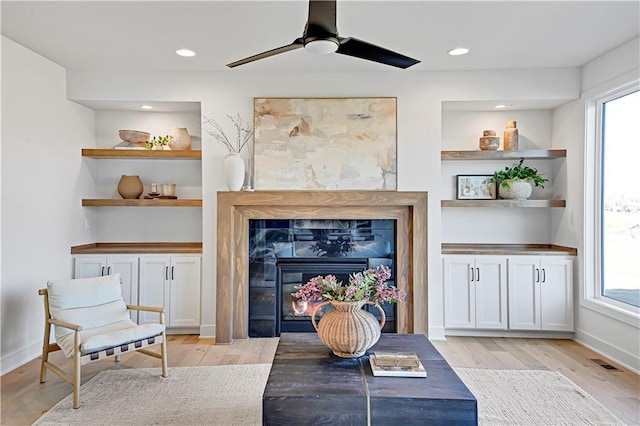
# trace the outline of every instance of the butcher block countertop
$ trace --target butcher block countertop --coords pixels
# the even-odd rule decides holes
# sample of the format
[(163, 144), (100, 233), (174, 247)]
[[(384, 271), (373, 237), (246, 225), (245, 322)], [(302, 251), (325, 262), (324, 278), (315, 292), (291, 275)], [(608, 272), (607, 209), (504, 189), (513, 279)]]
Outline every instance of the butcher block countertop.
[(444, 243), (442, 246), (442, 255), (453, 255), (532, 255), (552, 255), (577, 256), (577, 248), (548, 244), (488, 244)]
[(191, 253), (202, 254), (202, 242), (159, 242), (157, 243), (94, 243), (76, 246), (71, 247), (71, 255), (96, 254), (163, 254), (167, 253), (176, 254), (189, 254)]

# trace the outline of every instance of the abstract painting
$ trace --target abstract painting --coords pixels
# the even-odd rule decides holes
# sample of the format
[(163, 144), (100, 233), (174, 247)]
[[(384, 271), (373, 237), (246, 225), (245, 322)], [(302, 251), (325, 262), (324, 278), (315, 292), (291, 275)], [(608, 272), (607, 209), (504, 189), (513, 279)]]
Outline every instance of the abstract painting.
[(397, 190), (397, 137), (396, 98), (254, 98), (255, 127), (254, 146), (254, 187), (258, 190)]

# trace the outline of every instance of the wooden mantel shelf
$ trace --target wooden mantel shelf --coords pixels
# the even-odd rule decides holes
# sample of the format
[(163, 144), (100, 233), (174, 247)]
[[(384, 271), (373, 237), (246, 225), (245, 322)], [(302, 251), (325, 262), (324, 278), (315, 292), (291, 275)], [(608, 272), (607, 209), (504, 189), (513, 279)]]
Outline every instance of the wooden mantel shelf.
[(522, 158), (529, 159), (547, 159), (562, 158), (566, 157), (566, 149), (556, 149), (542, 150), (497, 150), (457, 151), (441, 151), (441, 160), (491, 160), (514, 159), (518, 159)]
[(195, 150), (127, 150), (105, 149), (86, 149), (82, 149), (82, 156), (86, 157), (102, 159), (188, 159), (201, 160), (201, 150)]
[(82, 199), (82, 206), (87, 207), (202, 207), (202, 199), (160, 199), (156, 198), (154, 199)]

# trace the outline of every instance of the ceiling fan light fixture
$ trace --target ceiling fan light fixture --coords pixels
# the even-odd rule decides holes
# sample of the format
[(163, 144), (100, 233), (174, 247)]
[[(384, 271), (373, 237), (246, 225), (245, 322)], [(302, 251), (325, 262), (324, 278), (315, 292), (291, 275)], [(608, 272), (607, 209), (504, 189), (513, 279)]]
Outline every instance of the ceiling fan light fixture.
[(331, 39), (316, 39), (308, 42), (304, 45), (305, 50), (310, 53), (315, 54), (324, 54), (333, 53), (337, 51), (338, 47), (338, 42)]

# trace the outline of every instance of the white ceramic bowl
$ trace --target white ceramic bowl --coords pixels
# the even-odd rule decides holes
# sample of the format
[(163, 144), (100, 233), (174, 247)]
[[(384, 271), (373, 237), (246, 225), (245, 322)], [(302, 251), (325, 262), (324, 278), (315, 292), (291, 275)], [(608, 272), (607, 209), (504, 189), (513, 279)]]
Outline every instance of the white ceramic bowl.
[(119, 136), (123, 141), (128, 142), (134, 144), (143, 144), (150, 140), (150, 133), (141, 131), (133, 130), (119, 130)]

